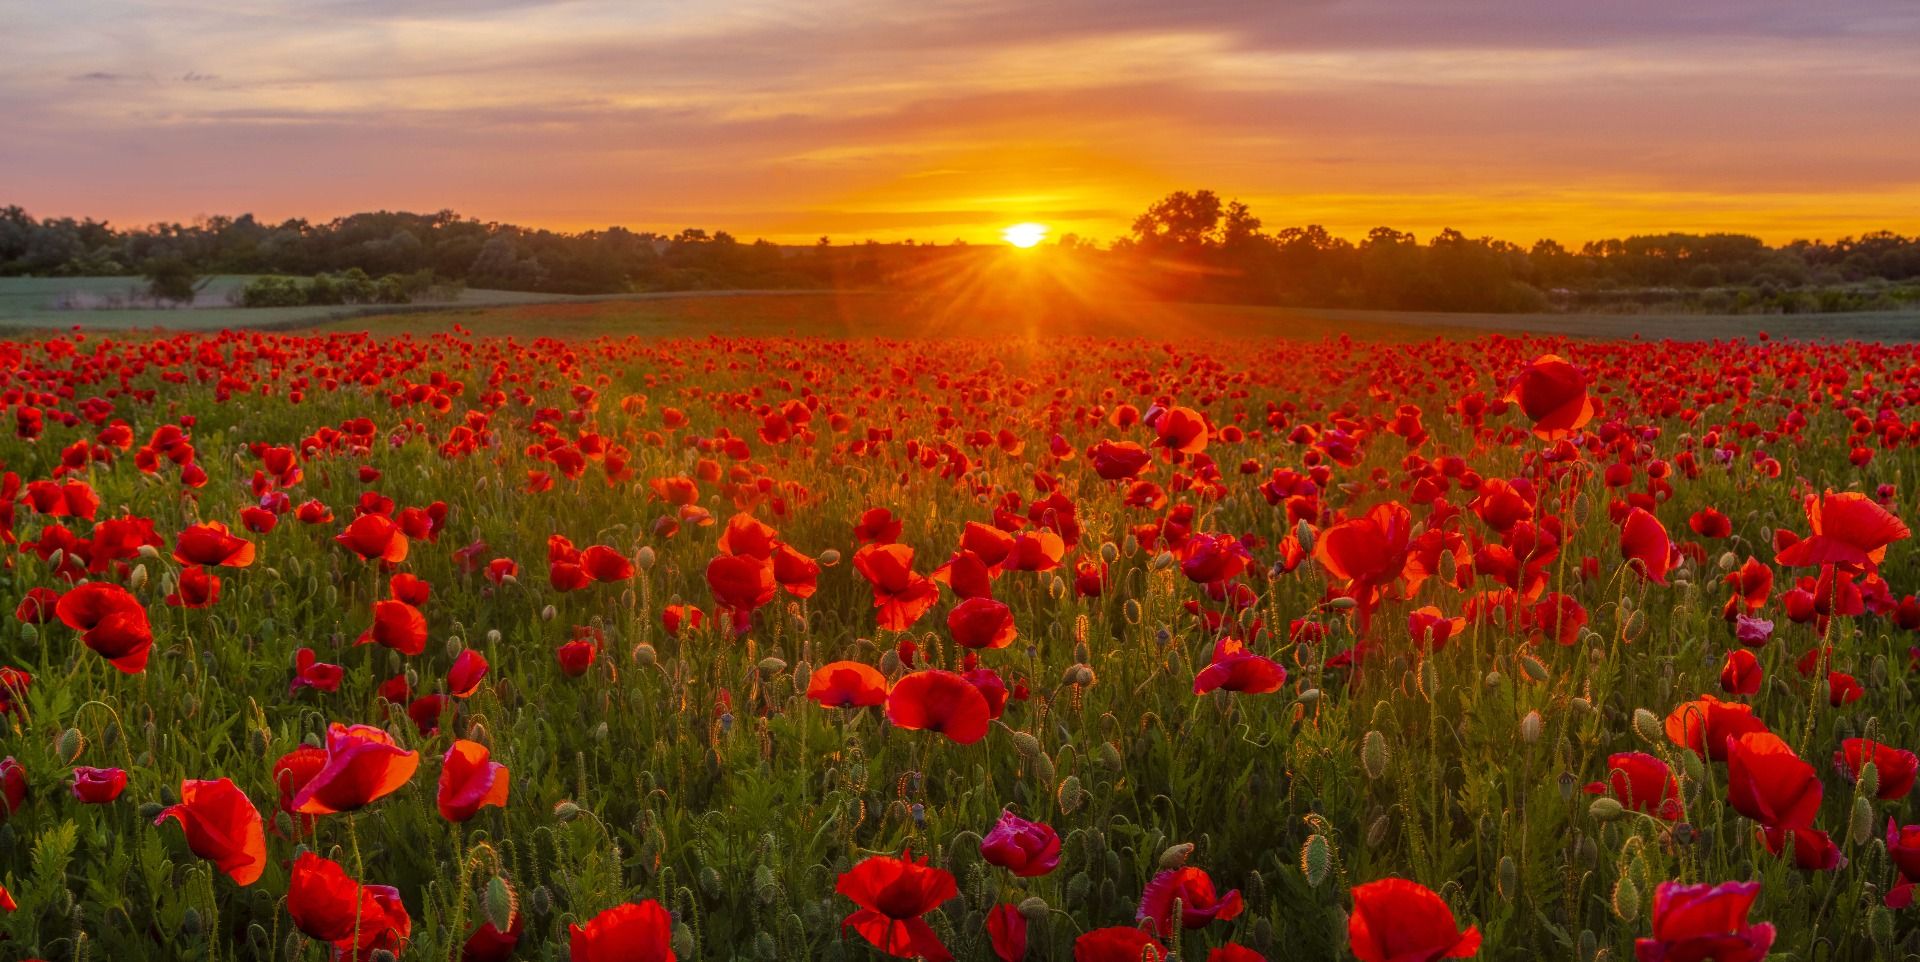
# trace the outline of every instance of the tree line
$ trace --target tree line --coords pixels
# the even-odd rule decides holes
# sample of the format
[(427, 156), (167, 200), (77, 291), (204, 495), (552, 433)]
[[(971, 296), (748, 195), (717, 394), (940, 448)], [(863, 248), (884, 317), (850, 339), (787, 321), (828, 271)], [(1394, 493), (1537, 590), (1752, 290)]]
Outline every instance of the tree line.
[[(1308, 306), (1450, 311), (1645, 310), (1800, 312), (1888, 308), (1920, 303), (1920, 238), (1882, 231), (1830, 242), (1800, 240), (1774, 247), (1748, 235), (1671, 233), (1592, 241), (1573, 248), (1545, 239), (1528, 246), (1447, 230), (1427, 239), (1381, 226), (1355, 242), (1313, 224), (1270, 231), (1247, 205), (1203, 190), (1172, 192), (1139, 215), (1127, 236), (1103, 246), (1067, 234), (1051, 253), (1109, 271), (1152, 295), (1171, 299)], [(454, 213), (368, 212), (317, 223), (298, 218), (271, 225), (248, 215), (122, 229), (94, 219), (35, 218), (19, 207), (0, 208), (0, 276), (147, 275), (180, 289), (200, 274), (259, 274), (303, 277), (429, 278), (481, 288), (568, 294), (717, 289), (909, 288), (940, 284), (941, 264), (987, 252), (960, 244), (780, 245), (692, 227), (672, 235), (622, 228), (566, 233), (463, 218)]]

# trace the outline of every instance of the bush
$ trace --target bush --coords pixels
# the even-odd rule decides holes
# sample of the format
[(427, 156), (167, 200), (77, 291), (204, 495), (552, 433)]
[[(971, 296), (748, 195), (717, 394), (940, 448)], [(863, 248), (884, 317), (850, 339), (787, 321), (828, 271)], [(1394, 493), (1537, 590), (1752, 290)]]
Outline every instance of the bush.
[(300, 306), (308, 303), (308, 296), (297, 278), (278, 276), (263, 276), (252, 281), (241, 290), (240, 299), (242, 306), (253, 308), (282, 307)]

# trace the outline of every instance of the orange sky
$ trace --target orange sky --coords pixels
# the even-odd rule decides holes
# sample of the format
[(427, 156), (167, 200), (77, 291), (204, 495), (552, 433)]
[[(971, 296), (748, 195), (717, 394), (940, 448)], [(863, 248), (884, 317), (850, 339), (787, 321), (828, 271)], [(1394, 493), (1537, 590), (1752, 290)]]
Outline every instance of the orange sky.
[(539, 0), (286, 0), (238, 5), (201, 0), (116, 0), (83, 6), (3, 0), (8, 31), (0, 40), (0, 199), (40, 216), (91, 215), (126, 224), (226, 212), (320, 219), (367, 208), (452, 209), (481, 218), (571, 229), (618, 225), (668, 231), (695, 225), (798, 243), (817, 237), (986, 241), (1017, 220), (1110, 240), (1150, 201), (1172, 190), (1208, 187), (1249, 202), (1270, 228), (1314, 222), (1351, 237), (1381, 223), (1428, 236), (1445, 226), (1527, 242), (1546, 235), (1568, 242), (1658, 230), (1737, 230), (1777, 241), (1885, 228), (1920, 234), (1920, 6), (1907, 0), (1737, 0), (1566, 2), (1559, 0), (990, 0), (900, 3), (873, 0), (650, 2)]

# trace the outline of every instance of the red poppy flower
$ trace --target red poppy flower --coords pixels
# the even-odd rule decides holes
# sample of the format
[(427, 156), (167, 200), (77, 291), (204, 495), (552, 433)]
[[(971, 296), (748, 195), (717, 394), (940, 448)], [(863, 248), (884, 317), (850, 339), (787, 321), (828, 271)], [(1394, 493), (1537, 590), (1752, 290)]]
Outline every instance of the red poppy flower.
[(489, 670), (488, 662), (478, 651), (471, 649), (464, 649), (455, 659), (448, 672), (447, 682), (449, 694), (459, 698), (468, 698), (476, 692)]
[(371, 726), (334, 723), (329, 726), (325, 765), (295, 794), (294, 809), (298, 813), (319, 815), (358, 810), (399, 789), (411, 778), (419, 764), (418, 753), (399, 748), (385, 731)]
[(153, 641), (146, 611), (136, 598), (124, 588), (107, 582), (88, 582), (66, 592), (55, 606), (56, 615), (69, 627), (82, 632), (81, 639), (86, 646), (105, 657), (116, 669), (129, 674), (139, 673), (145, 668)]
[(1248, 948), (1230, 943), (1210, 950), (1206, 962), (1267, 962), (1266, 957)]
[(1776, 563), (1793, 567), (1834, 565), (1853, 571), (1873, 569), (1883, 559), (1888, 544), (1910, 537), (1909, 527), (1871, 498), (1862, 492), (1834, 493), (1829, 489), (1823, 496), (1806, 498), (1804, 509), (1812, 531), (1809, 537), (1783, 548), (1776, 556)]
[(356, 931), (366, 932), (378, 926), (383, 912), (369, 888), (353, 880), (338, 863), (307, 850), (296, 858), (291, 868), (287, 902), (288, 910), (297, 929), (311, 938), (328, 943), (353, 942)]
[(1224, 638), (1216, 642), (1211, 663), (1196, 674), (1193, 689), (1197, 696), (1217, 689), (1250, 694), (1267, 694), (1278, 690), (1285, 684), (1287, 674), (1283, 666), (1267, 657), (1246, 651), (1242, 643), (1233, 638)]
[(397, 564), (406, 559), (408, 552), (408, 539), (398, 524), (388, 517), (378, 514), (363, 514), (350, 523), (345, 530), (334, 537), (336, 541), (367, 561), (378, 559), (389, 564)]
[(509, 773), (507, 767), (491, 760), (488, 748), (476, 742), (462, 739), (455, 740), (443, 757), (443, 765), (438, 784), (437, 805), (442, 816), (451, 822), (464, 822), (472, 818), (480, 808), (490, 806), (505, 807), (509, 790)]
[(1834, 754), (1834, 765), (1851, 781), (1857, 780), (1862, 768), (1869, 762), (1874, 764), (1878, 781), (1877, 798), (1884, 800), (1901, 799), (1910, 792), (1920, 771), (1920, 759), (1915, 753), (1861, 738), (1849, 738), (1842, 741), (1842, 750)]
[(70, 787), (73, 797), (86, 804), (106, 804), (116, 800), (127, 786), (128, 776), (125, 770), (117, 768), (98, 768), (83, 766), (75, 766)]
[(451, 702), (447, 696), (439, 694), (427, 694), (414, 699), (407, 707), (407, 714), (421, 736), (430, 736), (439, 733), (443, 716), (448, 712)]
[(853, 561), (855, 567), (872, 585), (873, 606), (879, 610), (879, 626), (888, 630), (903, 631), (910, 627), (931, 607), (938, 597), (938, 585), (933, 580), (912, 570), (913, 548), (898, 544), (869, 544), (856, 552)]
[(1756, 837), (1773, 856), (1783, 855), (1788, 835), (1792, 838), (1794, 860), (1797, 867), (1807, 871), (1835, 871), (1846, 866), (1847, 860), (1827, 832), (1806, 828), (1791, 829), (1776, 827), (1763, 827), (1756, 830)]
[(1198, 454), (1206, 449), (1208, 442), (1208, 427), (1204, 416), (1194, 409), (1175, 406), (1149, 421), (1155, 430), (1159, 444), (1173, 452), (1185, 455)]
[(278, 809), (293, 818), (303, 833), (311, 831), (318, 816), (299, 814), (294, 803), (299, 793), (327, 763), (326, 750), (310, 745), (302, 745), (280, 757), (274, 764), (273, 776), (278, 795), (277, 801)]
[(1607, 781), (1589, 783), (1584, 787), (1585, 793), (1599, 795), (1609, 794), (1630, 810), (1649, 813), (1668, 821), (1676, 821), (1682, 813), (1678, 783), (1667, 764), (1656, 756), (1640, 752), (1628, 752), (1609, 755)]
[(1153, 455), (1140, 445), (1129, 441), (1102, 441), (1087, 449), (1088, 458), (1098, 476), (1107, 481), (1132, 480), (1151, 464)]
[(1731, 536), (1732, 526), (1730, 519), (1722, 513), (1708, 506), (1696, 512), (1689, 517), (1689, 527), (1697, 534), (1705, 538), (1721, 539)]
[(524, 917), (516, 910), (511, 916), (507, 931), (502, 932), (490, 921), (483, 922), (463, 944), (460, 962), (510, 962), (520, 943), (524, 926)]
[(1358, 602), (1362, 613), (1370, 612), (1380, 589), (1401, 578), (1408, 566), (1412, 523), (1410, 511), (1398, 502), (1387, 502), (1372, 507), (1365, 516), (1336, 524), (1321, 532), (1315, 542), (1313, 557), (1331, 576), (1346, 581), (1346, 589)]
[(1173, 909), (1176, 899), (1181, 903), (1180, 925), (1189, 929), (1199, 929), (1216, 920), (1228, 921), (1238, 916), (1243, 908), (1243, 900), (1238, 890), (1231, 890), (1224, 895), (1217, 895), (1211, 878), (1204, 870), (1189, 866), (1157, 873), (1146, 887), (1136, 912), (1136, 922), (1150, 921), (1161, 938), (1172, 936), (1174, 927)]
[(721, 555), (711, 561), (706, 570), (706, 578), (715, 602), (733, 611), (735, 632), (743, 632), (750, 623), (754, 611), (772, 601), (778, 588), (772, 563), (745, 555)]
[(1199, 534), (1192, 537), (1181, 548), (1181, 571), (1188, 579), (1199, 584), (1217, 584), (1239, 575), (1247, 566), (1250, 554), (1240, 539), (1224, 535)]
[(663, 629), (669, 637), (678, 637), (683, 627), (698, 630), (705, 620), (704, 612), (698, 607), (683, 604), (667, 605), (662, 611), (662, 621)]
[(772, 560), (775, 579), (779, 586), (791, 596), (804, 599), (812, 597), (816, 592), (820, 566), (816, 561), (785, 544), (776, 545)]
[(947, 621), (950, 633), (957, 644), (967, 649), (1000, 649), (1008, 647), (1018, 635), (1011, 610), (1007, 605), (989, 598), (976, 597), (963, 600), (950, 611)]
[(610, 547), (599, 545), (593, 545), (586, 549), (583, 555), (582, 566), (587, 575), (595, 581), (606, 583), (630, 579), (635, 573), (633, 562)]
[(570, 677), (579, 677), (585, 674), (596, 661), (599, 647), (594, 641), (576, 638), (560, 645), (556, 650), (556, 659), (564, 674)]
[(928, 867), (923, 859), (916, 862), (909, 851), (904, 858), (871, 856), (839, 876), (835, 890), (861, 907), (842, 922), (843, 929), (850, 928), (888, 955), (906, 958), (920, 957), (930, 962), (949, 962), (953, 957), (922, 915), (959, 894), (953, 875), (941, 869)]
[(1672, 742), (1718, 762), (1727, 759), (1727, 739), (1750, 733), (1767, 731), (1767, 726), (1754, 715), (1751, 707), (1743, 704), (1724, 702), (1709, 694), (1703, 694), (1699, 699), (1681, 704), (1665, 720), (1664, 730)]
[(1132, 926), (1116, 926), (1091, 930), (1077, 937), (1073, 947), (1073, 962), (1163, 962), (1170, 958), (1168, 951), (1146, 931)]
[(991, 864), (1005, 868), (1017, 877), (1027, 878), (1043, 876), (1057, 868), (1060, 860), (1061, 841), (1057, 833), (1048, 825), (1027, 820), (1009, 812), (1003, 812), (998, 821), (981, 842), (980, 851), (983, 858)]
[(289, 687), (290, 695), (305, 687), (329, 693), (337, 691), (345, 674), (341, 666), (319, 662), (313, 649), (303, 647), (296, 652), (296, 674)]
[(887, 700), (888, 688), (885, 676), (871, 666), (856, 661), (836, 661), (813, 670), (805, 696), (826, 708), (866, 707), (884, 704)]
[(408, 573), (400, 572), (389, 579), (389, 590), (392, 598), (417, 607), (425, 605), (430, 599), (432, 592), (432, 583)]
[(569, 924), (570, 962), (677, 962), (671, 947), (672, 919), (666, 909), (653, 899), (619, 905), (595, 915), (585, 926)]
[(186, 527), (177, 537), (174, 554), (175, 560), (188, 565), (244, 567), (251, 565), (255, 557), (255, 544), (231, 534), (225, 523), (215, 521)]
[(24, 671), (10, 667), (0, 667), (0, 716), (12, 714), (15, 709), (15, 700), (24, 696), (31, 686), (33, 681), (32, 675)]
[(985, 925), (992, 951), (1001, 962), (1023, 962), (1028, 950), (1028, 922), (1015, 905), (1001, 904), (995, 906), (988, 914)]
[(28, 785), (24, 770), (14, 757), (9, 756), (0, 761), (0, 802), (5, 802), (0, 807), (0, 823), (4, 823), (13, 813), (19, 811), (24, 804), (28, 793)]
[(887, 699), (887, 715), (895, 726), (906, 729), (934, 731), (959, 744), (972, 744), (986, 735), (991, 718), (990, 707), (981, 691), (959, 674), (941, 670), (924, 670), (905, 675), (894, 686)]
[(1736, 811), (1766, 826), (1799, 829), (1810, 828), (1817, 813), (1824, 790), (1812, 766), (1799, 758), (1781, 738), (1768, 732), (1751, 732), (1728, 740), (1727, 800)]
[(1349, 946), (1360, 962), (1435, 962), (1443, 958), (1466, 958), (1477, 954), (1482, 937), (1475, 926), (1460, 931), (1449, 906), (1433, 891), (1417, 883), (1399, 878), (1389, 878), (1358, 885), (1352, 891), (1354, 909), (1348, 920)]
[(1516, 377), (1505, 399), (1517, 403), (1532, 423), (1535, 436), (1543, 440), (1553, 441), (1566, 437), (1585, 426), (1595, 415), (1595, 406), (1587, 394), (1587, 377), (1571, 364), (1557, 355), (1547, 354), (1536, 359)]
[(1686, 885), (1665, 881), (1657, 887), (1653, 902), (1652, 937), (1635, 940), (1635, 957), (1641, 962), (1763, 962), (1775, 938), (1772, 924), (1748, 925), (1747, 915), (1760, 887), (1759, 882)]
[(36, 586), (29, 589), (16, 607), (14, 615), (18, 622), (30, 624), (46, 624), (56, 619), (56, 607), (61, 597), (61, 593), (53, 589), (42, 586)]
[(189, 848), (198, 856), (212, 861), (238, 885), (250, 885), (260, 877), (266, 865), (265, 833), (262, 818), (248, 798), (229, 778), (215, 780), (183, 780), (180, 790), (181, 802), (163, 810), (154, 822), (157, 826), (171, 819), (178, 821), (185, 833)]
[(1033, 531), (1015, 536), (1005, 553), (1001, 563), (1002, 569), (1014, 571), (1043, 572), (1059, 567), (1066, 553), (1066, 542), (1063, 536), (1050, 531)]
[(1758, 692), (1763, 681), (1764, 672), (1757, 657), (1748, 649), (1740, 648), (1728, 652), (1720, 677), (1721, 687), (1727, 693), (1737, 695), (1751, 695)]
[(218, 601), (222, 580), (203, 567), (187, 567), (182, 569), (176, 590), (166, 596), (165, 601), (170, 606), (198, 609), (208, 607)]
[(403, 601), (382, 599), (374, 604), (374, 623), (358, 637), (356, 644), (376, 643), (406, 655), (418, 655), (424, 653), (428, 631), (426, 617), (416, 608)]
[(862, 513), (854, 527), (855, 542), (862, 545), (875, 543), (888, 544), (896, 542), (899, 538), (904, 526), (886, 507), (868, 509)]
[(1654, 515), (1644, 509), (1635, 507), (1626, 516), (1621, 526), (1620, 545), (1622, 556), (1644, 576), (1657, 584), (1666, 585), (1666, 574), (1674, 564), (1674, 549), (1666, 529)]

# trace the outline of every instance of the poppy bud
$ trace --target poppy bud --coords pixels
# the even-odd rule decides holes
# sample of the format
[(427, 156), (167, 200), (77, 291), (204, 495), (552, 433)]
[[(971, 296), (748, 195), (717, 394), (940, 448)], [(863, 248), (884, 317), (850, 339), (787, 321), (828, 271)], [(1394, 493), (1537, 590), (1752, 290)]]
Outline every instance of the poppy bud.
[(1503, 898), (1511, 900), (1517, 898), (1519, 885), (1517, 864), (1510, 856), (1502, 856), (1497, 868), (1499, 892)]
[(1031, 922), (1039, 922), (1044, 920), (1051, 910), (1043, 898), (1036, 896), (1032, 896), (1019, 903), (1018, 910), (1021, 916)]
[[(657, 663), (657, 653), (653, 646), (643, 642), (636, 646), (632, 653), (634, 662), (644, 667), (651, 666)], [(797, 685), (804, 688), (804, 681), (796, 681)]]
[(636, 565), (642, 570), (650, 570), (656, 562), (657, 558), (655, 550), (650, 546), (642, 546), (636, 554)]
[(1311, 886), (1317, 887), (1324, 882), (1331, 868), (1332, 861), (1331, 844), (1325, 836), (1317, 833), (1310, 836), (1303, 847), (1301, 854), (1301, 869)]
[(56, 754), (66, 764), (70, 764), (76, 760), (85, 747), (86, 741), (81, 732), (76, 728), (67, 728), (59, 736), (56, 743)]
[(1539, 712), (1535, 710), (1527, 713), (1521, 721), (1519, 731), (1521, 739), (1525, 742), (1531, 744), (1537, 742), (1543, 731), (1543, 719)]
[(1610, 796), (1602, 796), (1595, 799), (1589, 806), (1589, 815), (1597, 821), (1610, 822), (1624, 815), (1624, 806), (1616, 799)]
[(1616, 884), (1611, 901), (1611, 906), (1616, 915), (1624, 921), (1630, 923), (1636, 920), (1639, 912), (1640, 893), (1631, 876), (1623, 873)]
[(1377, 780), (1385, 776), (1389, 760), (1389, 752), (1384, 735), (1377, 730), (1369, 730), (1363, 738), (1361, 757), (1364, 770), (1369, 777)]
[(1647, 709), (1636, 708), (1633, 715), (1633, 726), (1637, 734), (1644, 740), (1651, 744), (1662, 744), (1664, 740), (1664, 730), (1663, 723), (1659, 717)]
[(512, 886), (503, 877), (495, 876), (488, 883), (483, 902), (487, 919), (498, 932), (507, 932), (511, 927), (513, 918), (518, 912), (518, 898)]

